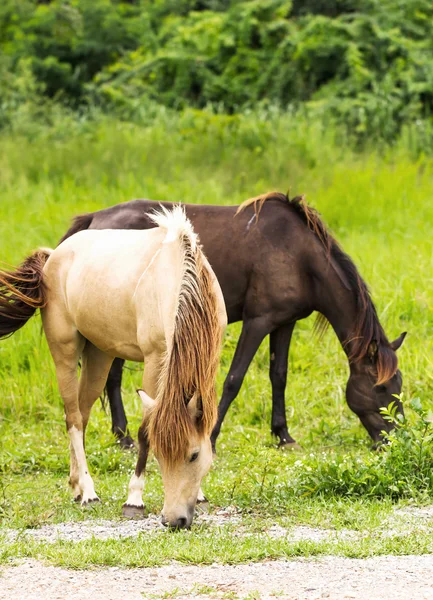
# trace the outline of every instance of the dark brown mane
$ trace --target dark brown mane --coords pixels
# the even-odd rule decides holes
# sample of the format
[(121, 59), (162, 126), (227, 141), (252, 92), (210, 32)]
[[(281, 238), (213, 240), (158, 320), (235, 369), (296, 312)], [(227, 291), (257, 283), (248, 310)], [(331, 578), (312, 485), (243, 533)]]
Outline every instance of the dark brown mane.
[[(375, 307), (366, 284), (363, 280), (351, 258), (343, 251), (334, 237), (330, 234), (317, 211), (306, 203), (304, 196), (299, 196), (290, 200), (288, 196), (279, 192), (270, 192), (247, 200), (241, 204), (236, 214), (244, 210), (247, 206), (254, 205), (257, 220), (265, 201), (276, 200), (285, 203), (292, 209), (319, 240), (323, 247), (327, 256), (338, 264), (355, 296), (357, 315), (350, 338), (345, 341), (346, 345), (350, 344), (349, 361), (356, 364), (369, 355), (370, 346), (373, 344), (376, 356), (377, 380), (376, 385), (381, 384), (389, 380), (395, 373), (397, 369), (397, 356), (390, 346), (389, 342), (379, 321)], [(324, 330), (324, 317), (318, 321), (318, 330)]]

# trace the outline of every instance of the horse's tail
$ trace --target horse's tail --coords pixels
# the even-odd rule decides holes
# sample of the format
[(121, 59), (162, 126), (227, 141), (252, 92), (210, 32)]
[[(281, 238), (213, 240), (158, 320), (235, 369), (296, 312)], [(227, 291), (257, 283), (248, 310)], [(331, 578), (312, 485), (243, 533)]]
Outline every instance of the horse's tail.
[[(177, 243), (179, 247), (175, 254), (180, 258), (181, 277), (174, 322), (173, 337), (168, 342), (167, 352), (162, 365), (156, 405), (150, 416), (148, 427), (149, 442), (156, 452), (170, 462), (184, 459), (193, 428), (201, 435), (210, 435), (216, 421), (217, 409), (215, 383), (220, 353), (223, 324), (221, 314), (221, 304), (225, 312), (223, 301), (216, 279), (202, 251), (192, 227), (182, 208), (178, 206), (171, 211), (163, 210), (151, 216), (154, 222), (168, 231), (163, 243)], [(191, 399), (196, 410), (193, 417), (187, 407)]]
[(39, 249), (32, 253), (14, 272), (0, 271), (0, 338), (11, 335), (26, 323), (38, 308), (43, 308), (46, 304), (46, 287), (43, 277), (43, 268), (52, 251), (48, 249)]

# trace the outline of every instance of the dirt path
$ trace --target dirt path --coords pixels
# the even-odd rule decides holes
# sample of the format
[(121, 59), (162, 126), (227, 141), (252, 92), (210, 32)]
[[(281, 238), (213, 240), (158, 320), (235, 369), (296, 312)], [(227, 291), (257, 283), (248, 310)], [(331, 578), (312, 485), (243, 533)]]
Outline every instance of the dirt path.
[(157, 568), (127, 569), (112, 568), (81, 571), (73, 571), (41, 564), (36, 561), (27, 561), (19, 566), (2, 568), (0, 580), (0, 599), (15, 600), (134, 600), (165, 598), (187, 599), (191, 598), (235, 600), (245, 598), (252, 600), (280, 599), (289, 600), (313, 600), (327, 598), (334, 600), (433, 600), (433, 555), (399, 557), (387, 556), (364, 560), (333, 557), (323, 557), (316, 560), (278, 561), (232, 566), (185, 566), (178, 564)]

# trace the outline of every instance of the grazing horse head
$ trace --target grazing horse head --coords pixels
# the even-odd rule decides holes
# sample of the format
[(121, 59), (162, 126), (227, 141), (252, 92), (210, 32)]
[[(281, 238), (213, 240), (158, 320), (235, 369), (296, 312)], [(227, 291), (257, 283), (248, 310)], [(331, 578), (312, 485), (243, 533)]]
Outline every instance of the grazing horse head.
[(376, 444), (381, 441), (383, 431), (390, 432), (393, 427), (392, 423), (386, 421), (381, 414), (381, 408), (387, 408), (393, 401), (402, 414), (403, 408), (399, 397), (402, 386), (402, 376), (400, 371), (397, 367), (397, 359), (396, 352), (403, 343), (406, 333), (402, 333), (397, 339), (389, 343), (378, 343), (375, 339), (369, 343), (366, 354), (359, 359), (351, 361), (350, 374), (346, 389), (346, 395), (347, 401), (352, 410), (356, 413)]
[[(202, 480), (208, 472), (212, 464), (213, 454), (210, 439), (210, 431), (203, 431), (202, 421), (203, 413), (201, 403), (197, 399), (197, 395), (193, 397), (186, 405), (186, 410), (184, 414), (183, 425), (187, 427), (183, 433), (182, 450), (173, 451), (177, 444), (173, 444), (172, 448), (153, 440), (153, 449), (161, 471), (165, 494), (164, 506), (162, 512), (164, 524), (174, 528), (181, 528), (190, 527), (193, 519), (194, 510)], [(157, 408), (156, 401), (149, 397), (143, 390), (139, 390), (139, 394), (143, 402), (145, 420), (151, 420), (152, 412)]]
[(320, 259), (316, 258), (318, 271), (324, 270), (323, 256), (334, 272), (333, 279), (328, 275), (325, 279), (327, 288), (335, 288), (334, 294), (321, 293), (320, 305), (319, 309), (321, 314), (317, 323), (319, 332), (324, 330), (326, 319), (332, 324), (349, 359), (350, 375), (346, 389), (346, 398), (349, 406), (357, 415), (376, 444), (380, 442), (384, 431), (389, 432), (394, 427), (393, 423), (386, 421), (381, 413), (381, 408), (387, 408), (393, 401), (402, 414), (403, 408), (399, 396), (401, 392), (402, 378), (398, 365), (396, 352), (403, 343), (406, 333), (402, 333), (395, 341), (389, 342), (379, 319), (367, 286), (350, 257), (341, 248), (338, 243), (329, 232), (316, 211), (305, 203), (304, 196), (291, 201), (291, 205), (320, 242), (324, 251)]

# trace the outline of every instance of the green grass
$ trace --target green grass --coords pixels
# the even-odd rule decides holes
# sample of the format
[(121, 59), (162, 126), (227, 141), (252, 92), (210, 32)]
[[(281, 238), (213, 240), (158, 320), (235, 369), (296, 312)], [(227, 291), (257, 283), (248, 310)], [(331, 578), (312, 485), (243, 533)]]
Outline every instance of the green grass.
[[(305, 193), (357, 264), (371, 289), (382, 322), (391, 339), (407, 329), (409, 336), (399, 353), (408, 421), (418, 434), (386, 453), (372, 453), (365, 431), (345, 403), (344, 392), (348, 372), (347, 361), (331, 329), (320, 342), (312, 334), (313, 317), (302, 322), (296, 328), (289, 361), (290, 372), (286, 395), (290, 432), (302, 446), (303, 452), (281, 453), (269, 433), (271, 408), (267, 342), (260, 348), (224, 424), (218, 447), (218, 458), (204, 485), (213, 507), (236, 506), (241, 509), (243, 527), (255, 535), (233, 544), (231, 528), (216, 530), (200, 527), (174, 536), (166, 532), (142, 535), (137, 540), (49, 544), (21, 541), (3, 546), (0, 557), (3, 562), (15, 556), (39, 556), (55, 563), (78, 567), (94, 564), (159, 564), (173, 558), (187, 562), (239, 562), (274, 557), (335, 553), (351, 556), (432, 551), (432, 534), (422, 531), (390, 537), (375, 535), (383, 522), (395, 522), (393, 502), (430, 503), (433, 492), (429, 454), (432, 439), (427, 436), (421, 444), (419, 417), (409, 406), (420, 403), (426, 415), (433, 409), (433, 171), (430, 157), (413, 158), (403, 140), (392, 152), (356, 154), (335, 142), (333, 132), (323, 132), (316, 123), (295, 122), (281, 115), (267, 121), (256, 116), (224, 117), (189, 111), (177, 117), (160, 114), (147, 128), (106, 120), (95, 123), (63, 121), (53, 130), (38, 130), (26, 136), (3, 136), (0, 141), (0, 259), (14, 265), (38, 245), (55, 245), (74, 215), (138, 197), (208, 203), (234, 203), (270, 189)], [(88, 458), (103, 503), (88, 512), (73, 504), (67, 487), (68, 455), (62, 405), (39, 317), (14, 336), (0, 343), (0, 526), (26, 529), (56, 522), (119, 517), (135, 456), (120, 451), (113, 443), (109, 417), (98, 402), (92, 414), (88, 438)], [(256, 528), (273, 522), (362, 530), (363, 539), (291, 543), (289, 539), (271, 540)], [(132, 432), (136, 432), (141, 407), (134, 391), (140, 384), (141, 366), (130, 364), (124, 378), (124, 400)], [(155, 461), (151, 462), (144, 495), (149, 511), (158, 512), (162, 506), (162, 488)], [(218, 382), (220, 391), (237, 342), (240, 325), (228, 327)]]
[(55, 565), (78, 569), (93, 566), (141, 567), (166, 565), (169, 559), (188, 564), (206, 564), (219, 563), (230, 564), (243, 563), (267, 559), (279, 559), (317, 556), (330, 554), (355, 558), (365, 558), (377, 555), (389, 555), (425, 554), (433, 552), (433, 533), (397, 536), (378, 539), (374, 534), (366, 536), (355, 542), (345, 540), (316, 542), (310, 541), (291, 542), (289, 537), (275, 540), (265, 535), (257, 535), (237, 539), (233, 545), (233, 532), (229, 529), (221, 529), (217, 532), (198, 529), (193, 532), (179, 533), (174, 535), (169, 533), (141, 534), (135, 539), (101, 541), (96, 539), (80, 542), (56, 542), (52, 544), (24, 541), (6, 544), (0, 550), (0, 562), (26, 558), (34, 558), (48, 561)]

